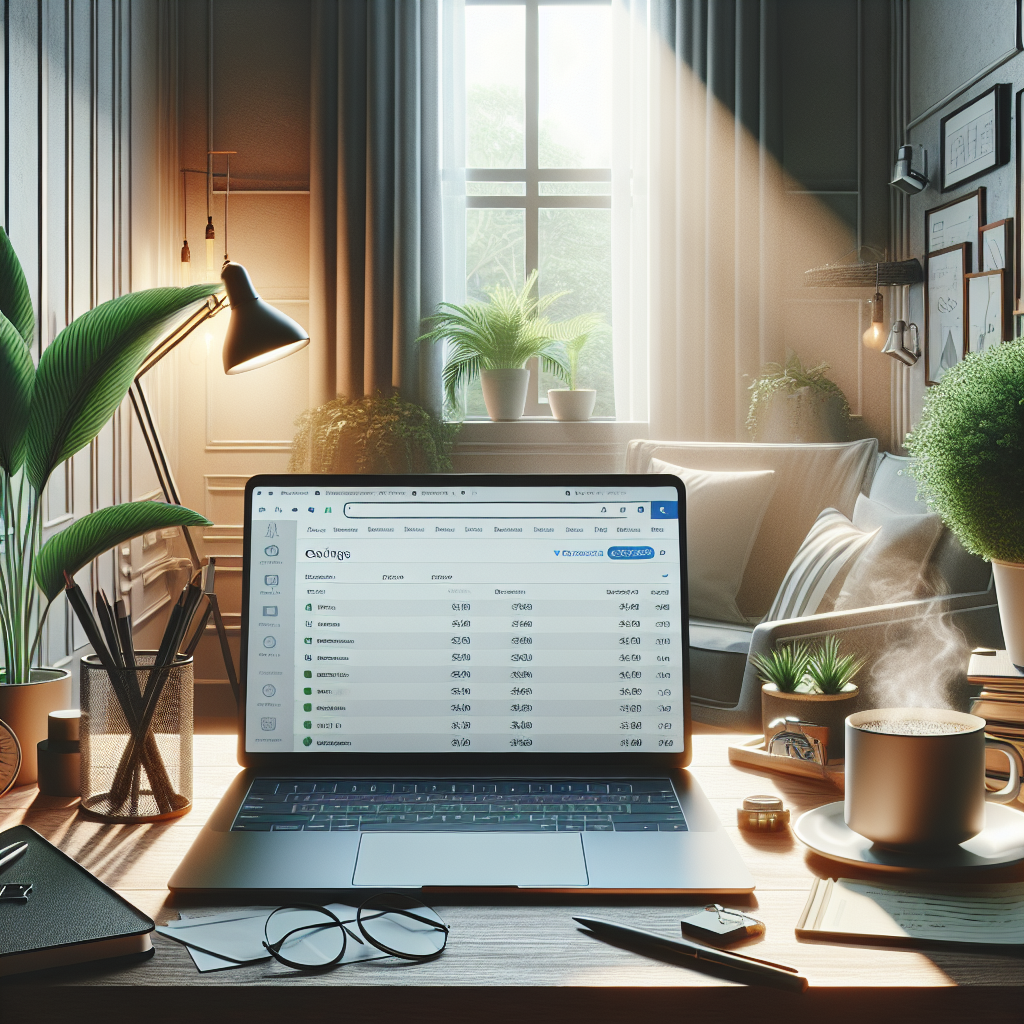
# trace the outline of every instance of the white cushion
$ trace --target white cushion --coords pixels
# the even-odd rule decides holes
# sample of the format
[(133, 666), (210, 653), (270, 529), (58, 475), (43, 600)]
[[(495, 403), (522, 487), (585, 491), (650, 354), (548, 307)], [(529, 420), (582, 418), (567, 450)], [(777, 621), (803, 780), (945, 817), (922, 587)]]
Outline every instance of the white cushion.
[(799, 618), (833, 610), (843, 582), (860, 553), (866, 548), (878, 531), (863, 532), (839, 511), (829, 508), (820, 513), (788, 570), (765, 621)]
[(626, 472), (648, 472), (653, 458), (696, 469), (730, 471), (774, 470), (775, 488), (751, 552), (736, 603), (752, 624), (760, 621), (770, 607), (790, 563), (822, 508), (832, 507), (852, 517), (856, 497), (871, 479), (878, 443), (874, 438), (855, 442), (827, 444), (771, 444), (634, 440), (627, 447)]
[(774, 491), (774, 472), (770, 470), (747, 472), (719, 472), (692, 469), (653, 459), (650, 472), (676, 475), (682, 479), (686, 489), (686, 521), (689, 606), (691, 614), (701, 618), (746, 625), (748, 620), (735, 603), (748, 559), (766, 509)]

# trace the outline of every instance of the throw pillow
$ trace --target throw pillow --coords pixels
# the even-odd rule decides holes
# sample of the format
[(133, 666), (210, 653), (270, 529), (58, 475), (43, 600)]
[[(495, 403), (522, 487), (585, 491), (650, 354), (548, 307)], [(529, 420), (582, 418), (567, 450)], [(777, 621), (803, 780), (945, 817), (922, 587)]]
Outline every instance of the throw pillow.
[(833, 610), (844, 580), (860, 554), (871, 541), (877, 531), (867, 532), (857, 528), (844, 514), (829, 507), (821, 512), (805, 538), (787, 572), (765, 621), (799, 618)]
[(943, 532), (943, 526), (939, 517), (933, 513), (905, 514), (894, 512), (883, 504), (861, 495), (856, 502), (853, 519), (854, 524), (862, 529), (873, 529), (876, 534), (859, 556), (847, 575), (835, 604), (835, 610), (871, 607), (932, 596), (941, 588), (935, 573), (930, 572), (932, 555)]
[(690, 615), (706, 619), (748, 625), (747, 620), (735, 602), (751, 550), (775, 486), (774, 471), (723, 472), (691, 469), (652, 458), (649, 472), (677, 475), (686, 486), (686, 531), (689, 601)]

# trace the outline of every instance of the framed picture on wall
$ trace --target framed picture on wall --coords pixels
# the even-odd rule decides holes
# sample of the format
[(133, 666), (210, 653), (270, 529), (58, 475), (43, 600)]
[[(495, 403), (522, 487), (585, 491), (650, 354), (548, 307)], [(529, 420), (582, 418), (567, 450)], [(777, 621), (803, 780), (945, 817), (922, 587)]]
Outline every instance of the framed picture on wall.
[(968, 333), (967, 352), (977, 353), (1010, 338), (1011, 312), (1006, 275), (1002, 270), (991, 270), (984, 272), (966, 275), (967, 287), (967, 313)]
[(1022, 197), (1024, 197), (1024, 140), (1021, 122), (1023, 89), (1016, 94), (1016, 166), (1015, 170), (1016, 190), (1016, 211), (1014, 235), (1014, 270), (1013, 274), (1015, 305), (1016, 312), (1024, 312), (1022, 305), (1022, 273), (1021, 266), (1024, 259), (1024, 246), (1022, 246), (1022, 223), (1024, 223), (1024, 212), (1022, 212)]
[(925, 337), (925, 362), (926, 384), (931, 385), (937, 384), (945, 372), (964, 358), (967, 338), (966, 295), (966, 276), (971, 263), (971, 243), (961, 243), (928, 254), (926, 258)]
[(1009, 162), (1010, 158), (1010, 116), (1011, 84), (1001, 82), (940, 120), (941, 190), (945, 191), (957, 187)]
[[(926, 253), (936, 252), (957, 245), (968, 243), (973, 251), (978, 245), (978, 233), (986, 218), (986, 188), (980, 187), (974, 191), (957, 199), (925, 211), (925, 245)], [(968, 262), (966, 273), (976, 269)]]
[(1014, 238), (1013, 233), (1014, 217), (984, 225), (979, 232), (979, 271), (1004, 270), (1012, 277)]

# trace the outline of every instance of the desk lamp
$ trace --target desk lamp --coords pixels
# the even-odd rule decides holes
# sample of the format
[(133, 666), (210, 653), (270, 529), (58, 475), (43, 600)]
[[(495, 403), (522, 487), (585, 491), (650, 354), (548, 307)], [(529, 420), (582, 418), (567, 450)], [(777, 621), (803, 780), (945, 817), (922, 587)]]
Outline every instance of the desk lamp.
[[(230, 260), (227, 251), (228, 229), (228, 202), (230, 194), (230, 151), (211, 151), (210, 156), (223, 155), (227, 157), (224, 230), (225, 249), (221, 277), (225, 287), (225, 294), (208, 298), (206, 305), (177, 327), (161, 342), (156, 345), (137, 372), (129, 393), (165, 499), (169, 503), (181, 505), (180, 496), (149, 405), (141, 384), (142, 377), (206, 321), (212, 318), (227, 305), (231, 311), (223, 348), (223, 363), (225, 374), (236, 374), (263, 366), (294, 353), (309, 344), (309, 335), (300, 325), (263, 300), (256, 291), (244, 266)], [(220, 641), (224, 661), (236, 703), (239, 698), (238, 683), (216, 594), (210, 593), (208, 597)], [(198, 570), (201, 562), (188, 529), (182, 528), (193, 566)]]

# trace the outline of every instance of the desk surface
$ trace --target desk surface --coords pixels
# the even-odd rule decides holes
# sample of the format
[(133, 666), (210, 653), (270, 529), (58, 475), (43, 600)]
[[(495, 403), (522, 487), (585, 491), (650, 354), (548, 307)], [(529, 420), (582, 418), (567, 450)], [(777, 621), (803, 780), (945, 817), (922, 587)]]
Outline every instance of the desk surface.
[[(683, 911), (706, 902), (693, 897), (511, 897), (504, 902), (436, 899), (434, 904), (452, 927), (449, 948), (440, 960), (419, 966), (386, 961), (358, 964), (323, 975), (301, 976), (273, 963), (199, 975), (183, 947), (154, 933), (155, 957), (146, 963), (112, 969), (94, 966), (8, 980), (0, 988), (0, 1015), (8, 1020), (63, 1020), (144, 1010), (149, 1021), (178, 1019), (187, 1012), (205, 1019), (251, 1021), (301, 1012), (310, 1021), (357, 1013), (361, 1020), (394, 1019), (395, 1013), (412, 1010), (421, 1020), (491, 1019), (630, 1019), (640, 1012), (700, 1013), (700, 1020), (735, 1020), (738, 1014), (754, 1014), (762, 1020), (793, 1013), (828, 1014), (827, 1021), (863, 1020), (865, 1013), (934, 1021), (984, 1015), (990, 1020), (1018, 1020), (1024, 992), (1024, 964), (1019, 957), (955, 951), (916, 951), (798, 941), (793, 930), (813, 878), (857, 873), (808, 853), (791, 834), (756, 835), (735, 828), (735, 808), (752, 792), (776, 792), (795, 815), (839, 797), (829, 784), (731, 766), (727, 758), (728, 735), (695, 735), (694, 772), (757, 881), (755, 895), (730, 899), (765, 920), (768, 934), (746, 951), (799, 967), (812, 986), (805, 996), (732, 984), (698, 972), (638, 956), (589, 938), (574, 926), (572, 913), (593, 913), (677, 934)], [(34, 787), (20, 787), (0, 799), (0, 830), (22, 823), (35, 828), (160, 923), (175, 919), (180, 906), (166, 890), (166, 881), (237, 771), (234, 736), (195, 737), (195, 804), (192, 813), (175, 821), (144, 825), (110, 826), (79, 817), (76, 799), (41, 797)], [(992, 881), (1024, 880), (1024, 865), (986, 875)]]

